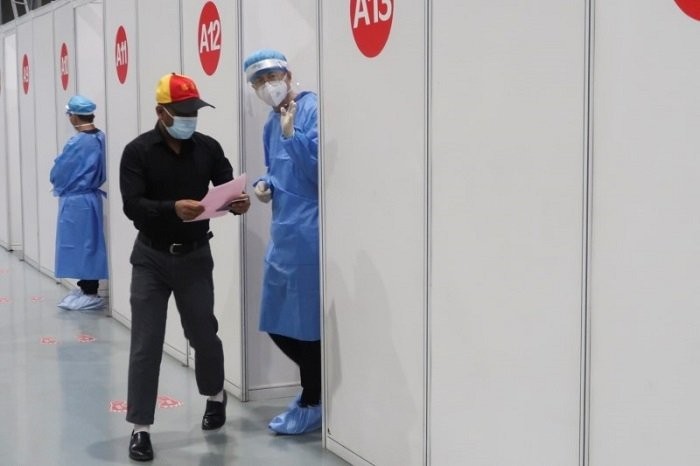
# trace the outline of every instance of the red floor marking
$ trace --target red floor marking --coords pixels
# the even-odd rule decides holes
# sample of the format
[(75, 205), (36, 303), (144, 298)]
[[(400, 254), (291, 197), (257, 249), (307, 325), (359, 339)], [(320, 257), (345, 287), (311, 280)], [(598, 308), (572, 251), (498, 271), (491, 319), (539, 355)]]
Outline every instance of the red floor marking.
[(157, 407), (162, 408), (174, 408), (182, 406), (183, 404), (182, 402), (174, 399), (166, 395), (162, 395), (157, 397)]
[(42, 296), (32, 296), (31, 299), (32, 302), (40, 302), (44, 301), (44, 297)]
[(9, 272), (9, 269), (0, 269), (0, 275), (1, 275), (5, 274)]
[(43, 344), (48, 345), (52, 345), (57, 343), (57, 340), (53, 337), (43, 337), (40, 339), (40, 343)]
[(77, 341), (81, 342), (82, 343), (90, 343), (96, 341), (96, 338), (90, 335), (86, 334), (81, 334), (76, 337)]
[[(174, 399), (166, 395), (167, 396), (157, 396), (157, 407), (163, 409), (180, 407), (184, 404), (182, 402)], [(110, 402), (110, 406), (109, 411), (116, 413), (122, 413), (127, 411), (127, 402), (122, 400), (114, 400)]]
[(5, 296), (0, 296), (0, 304), (6, 304), (11, 302), (10, 298)]
[(121, 413), (126, 412), (127, 408), (127, 402), (122, 400), (115, 400), (110, 402), (110, 406), (109, 410), (110, 412)]

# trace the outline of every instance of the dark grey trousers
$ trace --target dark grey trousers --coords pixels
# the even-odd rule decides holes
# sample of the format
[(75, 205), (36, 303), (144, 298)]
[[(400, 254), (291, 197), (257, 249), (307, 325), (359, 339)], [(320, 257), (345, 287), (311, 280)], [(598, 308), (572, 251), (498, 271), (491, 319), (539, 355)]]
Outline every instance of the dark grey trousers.
[(203, 395), (215, 395), (223, 389), (224, 379), (224, 360), (222, 343), (217, 335), (218, 323), (214, 315), (213, 276), (213, 261), (210, 248), (208, 244), (187, 254), (175, 255), (153, 249), (136, 240), (130, 261), (132, 265), (131, 296), (131, 341), (128, 380), (127, 421), (136, 424), (147, 425), (153, 424), (158, 390), (158, 381), (165, 334), (168, 300), (173, 293), (185, 336), (195, 351), (195, 376), (199, 391)]

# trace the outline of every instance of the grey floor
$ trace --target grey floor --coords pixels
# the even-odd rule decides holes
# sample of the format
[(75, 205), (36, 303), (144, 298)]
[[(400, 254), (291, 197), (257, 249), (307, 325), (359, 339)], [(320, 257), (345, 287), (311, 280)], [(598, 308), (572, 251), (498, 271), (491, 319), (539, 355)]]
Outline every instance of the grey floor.
[[(61, 311), (55, 305), (68, 290), (0, 247), (0, 466), (140, 464), (128, 459), (127, 450), (131, 426), (125, 422), (122, 402), (126, 401), (126, 380), (130, 332), (123, 325), (99, 312)], [(197, 392), (193, 371), (166, 355), (162, 363), (159, 390), (163, 407), (158, 407), (151, 435), (156, 457), (152, 465), (344, 465), (348, 463), (322, 448), (320, 432), (303, 436), (275, 436), (265, 428), (270, 418), (285, 408), (291, 399), (242, 403), (230, 396), (227, 423), (220, 431), (204, 433), (199, 426), (205, 401)]]

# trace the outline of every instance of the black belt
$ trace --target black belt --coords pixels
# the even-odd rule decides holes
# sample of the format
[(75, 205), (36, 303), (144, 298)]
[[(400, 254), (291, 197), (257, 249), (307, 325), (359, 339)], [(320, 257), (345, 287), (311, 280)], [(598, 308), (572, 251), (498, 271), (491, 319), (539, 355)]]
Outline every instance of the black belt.
[(155, 241), (146, 237), (143, 233), (139, 232), (137, 239), (146, 245), (154, 249), (166, 252), (173, 255), (180, 255), (188, 253), (206, 245), (213, 236), (213, 232), (208, 232), (204, 238), (194, 241), (183, 243), (170, 243)]

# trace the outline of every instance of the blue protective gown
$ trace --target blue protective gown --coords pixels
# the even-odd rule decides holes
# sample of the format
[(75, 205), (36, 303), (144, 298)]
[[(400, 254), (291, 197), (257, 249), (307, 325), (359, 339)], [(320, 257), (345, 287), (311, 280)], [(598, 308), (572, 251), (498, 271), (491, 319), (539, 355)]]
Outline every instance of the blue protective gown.
[(103, 132), (96, 130), (88, 132), (79, 132), (69, 139), (62, 152), (55, 160), (50, 175), (54, 195), (59, 197), (58, 217), (56, 238), (55, 277), (60, 278), (73, 278), (89, 280), (107, 279), (107, 255), (103, 229), (103, 214), (102, 197), (105, 193), (98, 188), (106, 181), (105, 152), (105, 137)]
[(283, 139), (279, 113), (271, 112), (264, 127), (263, 136), (267, 174), (259, 179), (266, 180), (272, 191), (272, 219), (269, 242), (265, 257), (260, 323), (260, 330), (304, 341), (320, 340), (319, 246), (318, 211), (318, 146), (317, 97), (314, 93), (304, 92), (296, 96), (297, 109), (294, 122), (295, 132), (293, 138)]

